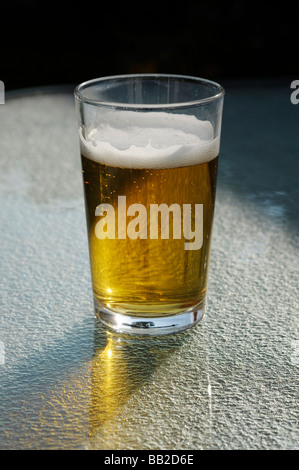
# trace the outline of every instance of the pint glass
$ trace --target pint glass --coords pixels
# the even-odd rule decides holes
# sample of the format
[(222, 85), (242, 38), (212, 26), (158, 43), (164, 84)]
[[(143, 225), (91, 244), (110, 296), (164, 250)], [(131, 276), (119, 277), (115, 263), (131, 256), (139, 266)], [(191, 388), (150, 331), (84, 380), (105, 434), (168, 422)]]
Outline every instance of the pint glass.
[(92, 282), (96, 316), (107, 326), (120, 332), (152, 335), (173, 333), (195, 325), (203, 316), (205, 309), (216, 184), (224, 90), (218, 83), (189, 76), (152, 74), (105, 77), (85, 82), (75, 89), (75, 98), (78, 119)]

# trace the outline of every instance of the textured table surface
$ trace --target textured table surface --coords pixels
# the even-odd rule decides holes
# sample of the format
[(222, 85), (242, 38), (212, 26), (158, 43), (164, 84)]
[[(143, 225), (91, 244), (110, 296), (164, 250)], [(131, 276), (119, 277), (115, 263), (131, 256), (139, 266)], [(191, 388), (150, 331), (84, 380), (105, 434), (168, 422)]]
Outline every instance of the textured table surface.
[(111, 335), (94, 320), (77, 131), (73, 97), (70, 91), (43, 92), (7, 97), (6, 104), (0, 106), (0, 188), (1, 206), (0, 263), (1, 267), (0, 368), (0, 449), (298, 449), (298, 377), (299, 355), (298, 317), (298, 229), (299, 106), (290, 103), (290, 89), (286, 86), (247, 86), (226, 88), (218, 187), (210, 271), (207, 315), (197, 327), (176, 335), (153, 338), (134, 338)]

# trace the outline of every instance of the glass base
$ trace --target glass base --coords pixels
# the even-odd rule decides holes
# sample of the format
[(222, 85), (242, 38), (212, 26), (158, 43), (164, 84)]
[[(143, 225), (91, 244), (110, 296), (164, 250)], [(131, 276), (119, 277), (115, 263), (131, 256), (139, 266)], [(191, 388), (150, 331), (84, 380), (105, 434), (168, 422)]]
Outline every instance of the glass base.
[(196, 305), (189, 309), (175, 315), (164, 314), (164, 316), (144, 316), (140, 317), (127, 314), (119, 313), (112, 311), (100, 304), (98, 300), (94, 298), (96, 317), (107, 327), (119, 333), (141, 335), (162, 335), (176, 333), (195, 326), (203, 317), (205, 312), (205, 308), (204, 301)]

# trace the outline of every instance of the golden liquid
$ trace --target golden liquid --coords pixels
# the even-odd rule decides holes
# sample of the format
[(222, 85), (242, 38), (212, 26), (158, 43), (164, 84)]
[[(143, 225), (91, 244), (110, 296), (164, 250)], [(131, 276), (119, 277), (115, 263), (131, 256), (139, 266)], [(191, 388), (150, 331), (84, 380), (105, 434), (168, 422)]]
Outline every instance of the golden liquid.
[[(218, 157), (205, 163), (187, 167), (160, 169), (135, 169), (111, 167), (94, 161), (82, 155), (82, 163), (90, 254), (91, 269), (94, 295), (98, 303), (109, 310), (134, 316), (150, 316), (173, 315), (198, 304), (204, 300), (206, 291), (215, 196)], [(136, 203), (143, 204), (150, 214), (150, 204), (180, 204), (203, 204), (203, 246), (198, 250), (185, 250), (185, 240), (183, 234), (181, 239), (173, 239), (170, 232), (169, 239), (142, 239), (117, 239), (118, 228), (117, 219), (118, 196), (126, 196), (127, 207)], [(115, 208), (116, 231), (115, 239), (98, 239), (95, 234), (95, 226), (101, 217), (95, 216), (96, 207), (104, 202), (110, 204)], [(135, 217), (127, 216), (127, 223)]]

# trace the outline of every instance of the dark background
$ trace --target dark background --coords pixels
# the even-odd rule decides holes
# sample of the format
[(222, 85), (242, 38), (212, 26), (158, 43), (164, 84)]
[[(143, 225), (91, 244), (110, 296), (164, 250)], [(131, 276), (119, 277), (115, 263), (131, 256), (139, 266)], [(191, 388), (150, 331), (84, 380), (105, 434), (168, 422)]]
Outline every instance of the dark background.
[(1, 13), (1, 63), (0, 78), (5, 84), (6, 90), (56, 84), (74, 84), (101, 76), (128, 73), (175, 73), (199, 76), (216, 80), (229, 79), (245, 80), (264, 79), (299, 79), (299, 2), (280, 2), (242, 1), (216, 2), (208, 1), (174, 2), (152, 1), (135, 3), (125, 2), (87, 2), (59, 1), (45, 2), (33, 0), (24, 1), (2, 0)]

